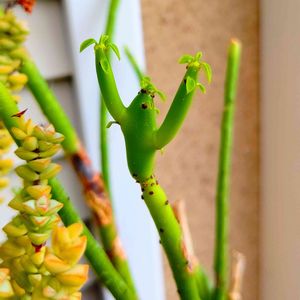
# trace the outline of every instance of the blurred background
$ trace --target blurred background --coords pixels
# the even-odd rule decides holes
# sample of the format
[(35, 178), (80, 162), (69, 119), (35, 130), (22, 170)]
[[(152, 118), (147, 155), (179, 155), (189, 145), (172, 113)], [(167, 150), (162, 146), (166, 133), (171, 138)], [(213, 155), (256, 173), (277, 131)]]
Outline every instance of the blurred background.
[[(202, 51), (204, 59), (212, 65), (213, 81), (207, 89), (206, 95), (198, 94), (186, 121), (179, 135), (166, 149), (163, 155), (158, 155), (158, 169), (157, 176), (167, 192), (170, 200), (182, 199), (186, 201), (189, 220), (197, 256), (212, 276), (213, 264), (215, 191), (219, 148), (219, 133), (223, 101), (223, 90), (227, 49), (230, 38), (235, 37), (241, 40), (243, 48), (235, 124), (231, 190), (230, 231), (231, 250), (238, 250), (246, 256), (247, 264), (243, 287), (243, 300), (265, 300), (300, 299), (299, 277), (300, 246), (299, 219), (300, 207), (298, 203), (300, 192), (297, 178), (300, 170), (300, 144), (297, 130), (300, 117), (300, 76), (299, 1), (261, 0), (212, 0), (208, 2), (197, 0), (184, 1), (180, 0), (121, 0), (115, 40), (119, 46), (129, 45), (137, 60), (153, 80), (168, 96), (168, 102), (158, 104), (163, 118), (185, 70), (176, 62), (182, 54)], [(100, 36), (104, 25), (107, 8), (107, 0), (39, 0), (32, 16), (27, 16), (18, 10), (18, 14), (28, 21), (31, 31), (28, 48), (79, 131), (97, 168), (99, 164), (98, 145), (98, 128), (99, 92), (95, 75), (92, 48), (79, 56), (79, 45), (86, 38)], [(120, 232), (125, 245), (142, 300), (178, 299), (170, 270), (160, 250), (158, 239), (148, 214), (139, 198), (138, 190), (129, 176), (125, 161), (123, 140), (118, 128), (111, 128), (110, 132), (113, 193)], [(123, 53), (121, 62), (114, 62), (118, 86), (125, 102), (129, 103), (138, 90), (138, 83)], [(82, 203), (81, 190), (62, 155), (59, 159), (65, 168), (61, 177), (87, 223), (90, 215)], [(20, 105), (29, 109), (37, 122), (45, 121), (27, 91)], [(86, 288), (84, 299), (99, 299), (99, 290), (92, 277)], [(5, 223), (10, 213), (1, 208), (1, 223)]]

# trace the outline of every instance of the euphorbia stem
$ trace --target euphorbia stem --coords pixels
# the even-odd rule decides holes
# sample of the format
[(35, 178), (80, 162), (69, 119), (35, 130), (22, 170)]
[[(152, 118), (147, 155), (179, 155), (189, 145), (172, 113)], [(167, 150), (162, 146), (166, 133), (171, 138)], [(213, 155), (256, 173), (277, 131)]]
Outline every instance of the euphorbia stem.
[(133, 282), (130, 273), (126, 256), (119, 239), (117, 229), (114, 218), (111, 203), (107, 194), (102, 177), (94, 170), (90, 160), (85, 150), (81, 145), (75, 130), (56, 97), (32, 60), (28, 59), (23, 62), (21, 70), (28, 76), (28, 86), (45, 115), (54, 126), (56, 130), (65, 136), (65, 141), (61, 144), (68, 155), (77, 174), (83, 186), (85, 195), (88, 203), (94, 214), (97, 222), (105, 250), (120, 273), (133, 289)]
[[(109, 153), (108, 144), (109, 146), (107, 135), (107, 128), (106, 128), (108, 116), (108, 113), (102, 93), (99, 101), (101, 102), (100, 109), (100, 140), (101, 168), (106, 188), (111, 197), (110, 183), (109, 160)], [(115, 31), (116, 17), (120, 1), (121, 0), (110, 0), (109, 10), (108, 13), (105, 31), (105, 34), (113, 37), (114, 31)], [(110, 52), (107, 59), (111, 60), (111, 54)]]
[(216, 201), (216, 230), (215, 253), (215, 261), (214, 265), (215, 269), (215, 273), (216, 287), (214, 296), (214, 300), (223, 300), (227, 299), (228, 289), (228, 244), (229, 210), (229, 188), (231, 165), (231, 155), (233, 135), (234, 116), (235, 106), (235, 99), (237, 87), (238, 74), (241, 50), (241, 46), (238, 40), (232, 40), (228, 52), (227, 70), (226, 75), (224, 98), (224, 107), (221, 131), (218, 177)]
[(188, 257), (188, 255), (180, 226), (168, 201), (166, 195), (154, 176), (151, 176), (151, 178), (145, 181), (140, 183), (143, 194), (142, 196), (147, 206), (154, 221), (160, 236), (160, 241), (166, 252), (177, 286), (180, 298), (188, 300), (200, 299), (198, 292), (193, 268), (190, 268)]
[[(136, 299), (135, 295), (120, 275), (115, 269), (111, 263), (104, 250), (93, 237), (86, 227), (84, 233), (87, 237), (88, 241), (87, 244), (86, 255), (95, 271), (103, 283), (117, 299), (131, 300)], [(64, 206), (60, 213), (62, 219), (65, 225), (69, 225), (76, 222), (81, 221), (80, 217), (62, 186), (56, 179), (52, 179), (50, 183), (52, 189), (52, 193), (55, 199), (56, 199), (64, 204)], [(4, 85), (0, 82), (0, 117), (8, 130), (11, 132), (11, 129), (18, 126), (17, 117), (11, 117), (18, 113), (18, 108), (10, 93)]]

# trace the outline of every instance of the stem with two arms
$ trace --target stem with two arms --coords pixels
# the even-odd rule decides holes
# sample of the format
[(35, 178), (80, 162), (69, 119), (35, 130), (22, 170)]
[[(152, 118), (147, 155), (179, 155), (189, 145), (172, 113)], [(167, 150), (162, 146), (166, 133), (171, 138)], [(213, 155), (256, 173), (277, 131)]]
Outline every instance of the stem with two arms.
[[(136, 299), (135, 295), (121, 276), (115, 269), (104, 250), (93, 237), (89, 231), (85, 226), (84, 233), (87, 237), (87, 246), (85, 254), (101, 281), (111, 292), (117, 299), (130, 300)], [(82, 222), (79, 215), (76, 211), (70, 199), (57, 179), (53, 179), (50, 181), (53, 197), (65, 205), (59, 212), (63, 222), (66, 226), (78, 222)], [(11, 132), (12, 127), (17, 127), (18, 125), (15, 115), (19, 113), (18, 108), (12, 96), (5, 86), (0, 82), (0, 117), (8, 131)], [(15, 143), (18, 143), (17, 139)]]
[[(211, 281), (209, 277), (206, 273), (203, 267), (199, 263), (194, 253), (189, 228), (187, 223), (187, 219), (184, 202), (182, 201), (176, 201), (172, 206), (176, 217), (181, 226), (183, 237), (185, 241), (186, 246), (186, 250), (189, 257), (190, 264), (195, 274), (196, 278), (197, 286), (199, 295), (202, 300), (210, 300), (212, 292), (212, 285)], [(125, 49), (125, 53), (135, 73), (136, 77), (141, 81), (144, 76), (143, 72), (141, 69), (130, 50), (127, 46)]]
[(172, 140), (180, 128), (191, 104), (196, 87), (205, 88), (197, 81), (199, 69), (204, 69), (209, 79), (211, 74), (209, 65), (200, 60), (201, 52), (194, 57), (188, 55), (181, 59), (181, 63), (188, 63), (187, 70), (181, 83), (168, 113), (161, 126), (157, 129), (156, 118), (157, 111), (153, 99), (156, 94), (163, 95), (151, 82), (149, 78), (142, 78), (142, 88), (127, 109), (120, 98), (107, 54), (110, 48), (118, 54), (116, 46), (110, 42), (108, 36), (102, 36), (99, 43), (91, 39), (82, 43), (81, 50), (94, 43), (96, 68), (99, 84), (108, 110), (114, 119), (120, 126), (125, 139), (128, 165), (132, 177), (140, 184), (145, 202), (155, 223), (172, 269), (173, 273), (181, 299), (200, 299), (197, 288), (195, 274), (189, 267), (188, 259), (180, 226), (176, 219), (163, 190), (159, 185), (154, 175), (154, 161), (156, 152)]
[(216, 228), (215, 251), (214, 265), (216, 286), (213, 299), (216, 300), (225, 300), (228, 296), (228, 269), (229, 265), (228, 260), (228, 243), (229, 221), (229, 189), (231, 165), (231, 158), (233, 134), (235, 103), (235, 99), (237, 87), (238, 74), (241, 52), (241, 46), (239, 40), (233, 39), (230, 44), (228, 52), (227, 69), (226, 74), (224, 98), (224, 108), (221, 129), (221, 134), (218, 175), (216, 201)]

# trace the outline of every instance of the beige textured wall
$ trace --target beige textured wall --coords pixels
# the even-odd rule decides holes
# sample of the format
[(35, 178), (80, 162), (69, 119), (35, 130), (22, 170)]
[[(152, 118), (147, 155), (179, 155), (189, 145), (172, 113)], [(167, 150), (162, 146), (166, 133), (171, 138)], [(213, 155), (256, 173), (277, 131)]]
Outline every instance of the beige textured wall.
[[(185, 68), (176, 63), (180, 55), (186, 53), (194, 53), (199, 49), (204, 52), (204, 57), (212, 66), (214, 75), (212, 84), (208, 87), (206, 95), (198, 95), (181, 132), (167, 148), (164, 155), (158, 158), (159, 168), (157, 175), (162, 185), (165, 186), (170, 199), (185, 198), (188, 206), (188, 215), (198, 257), (208, 269), (212, 270), (214, 222), (214, 202), (218, 156), (219, 130), (221, 117), (223, 84), (225, 68), (226, 51), (229, 39), (234, 36), (239, 38), (243, 43), (243, 54), (236, 117), (231, 200), (231, 247), (244, 253), (247, 257), (247, 268), (244, 287), (244, 300), (258, 300), (258, 232), (259, 228), (258, 219), (259, 206), (258, 189), (258, 47), (258, 0), (212, 0), (208, 1), (194, 0), (143, 0), (144, 33), (148, 68), (148, 72), (158, 86), (166, 92), (169, 98), (174, 94)], [(168, 299), (177, 299), (176, 290), (171, 279), (171, 275), (166, 263), (166, 278)], [(160, 106), (163, 116), (171, 100)]]

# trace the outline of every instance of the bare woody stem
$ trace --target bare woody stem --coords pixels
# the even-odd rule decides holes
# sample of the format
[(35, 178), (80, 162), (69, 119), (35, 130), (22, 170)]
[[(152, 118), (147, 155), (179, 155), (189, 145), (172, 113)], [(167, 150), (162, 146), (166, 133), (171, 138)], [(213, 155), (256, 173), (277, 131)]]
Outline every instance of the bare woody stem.
[(104, 247), (111, 260), (125, 280), (133, 288), (133, 282), (130, 273), (128, 263), (119, 239), (117, 229), (113, 215), (112, 207), (102, 178), (100, 174), (94, 170), (89, 158), (79, 140), (75, 130), (56, 97), (32, 60), (28, 59), (23, 62), (21, 69), (23, 73), (28, 76), (28, 81), (27, 85), (47, 118), (52, 123), (56, 130), (65, 136), (65, 140), (62, 144), (64, 150), (69, 157), (76, 172), (82, 184), (88, 205), (96, 218)]
[(232, 40), (229, 47), (228, 54), (227, 68), (225, 84), (224, 99), (224, 108), (221, 129), (221, 135), (219, 161), (218, 180), (217, 184), (216, 207), (216, 229), (215, 252), (215, 259), (214, 263), (216, 286), (214, 296), (214, 300), (223, 300), (227, 299), (228, 289), (228, 242), (229, 220), (229, 188), (231, 164), (231, 155), (233, 136), (234, 117), (235, 105), (235, 99), (237, 87), (238, 74), (241, 50), (241, 46), (238, 40)]
[(241, 253), (237, 251), (234, 251), (232, 257), (231, 279), (230, 284), (229, 297), (228, 295), (229, 300), (241, 300), (242, 298), (242, 293), (241, 295), (242, 287), (242, 283), (244, 275), (246, 262), (245, 256)]
[(195, 256), (193, 242), (188, 222), (188, 219), (185, 206), (185, 202), (182, 200), (178, 200), (173, 203), (172, 208), (173, 206), (174, 213), (182, 229), (183, 238), (187, 255), (189, 257), (190, 267), (194, 272), (199, 295), (202, 300), (210, 300), (212, 295), (212, 284), (210, 279), (205, 272), (203, 267), (199, 263), (198, 258)]
[[(104, 250), (93, 237), (86, 227), (83, 232), (87, 237), (87, 244), (86, 255), (92, 266), (102, 282), (111, 292), (117, 299), (131, 300), (136, 298), (135, 294), (133, 294), (131, 290), (124, 280), (115, 269)], [(58, 180), (52, 179), (50, 183), (53, 196), (64, 205), (63, 209), (60, 211), (60, 215), (63, 221), (66, 226), (77, 222), (81, 222), (80, 216), (76, 211), (69, 197)], [(17, 117), (11, 117), (18, 114), (18, 108), (10, 93), (2, 83), (0, 83), (0, 117), (9, 131), (14, 127), (18, 127)]]

